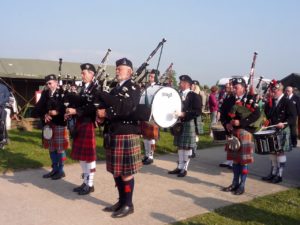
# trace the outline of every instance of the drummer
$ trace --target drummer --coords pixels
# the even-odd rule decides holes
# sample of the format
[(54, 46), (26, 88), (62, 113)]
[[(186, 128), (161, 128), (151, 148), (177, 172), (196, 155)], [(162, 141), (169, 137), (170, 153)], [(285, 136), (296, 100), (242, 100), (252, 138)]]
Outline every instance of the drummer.
[[(143, 136), (143, 140), (145, 153), (142, 163), (145, 165), (149, 165), (153, 163), (154, 157), (154, 153), (156, 146), (156, 142), (159, 136), (159, 127), (153, 122), (155, 121), (152, 121), (148, 122), (141, 122), (141, 131)], [(149, 79), (145, 89), (151, 93), (153, 92), (149, 89), (151, 89), (155, 88), (157, 78), (159, 75), (159, 70), (153, 69), (152, 69), (149, 74), (148, 79)], [(146, 104), (151, 104), (151, 102), (147, 102)], [(147, 98), (147, 95), (144, 97)], [(146, 103), (147, 99), (145, 99)]]
[(177, 112), (176, 114), (180, 119), (183, 129), (181, 133), (174, 136), (174, 145), (177, 146), (178, 152), (178, 163), (177, 168), (167, 173), (171, 174), (177, 174), (178, 177), (185, 177), (187, 174), (188, 167), (192, 153), (192, 149), (196, 147), (196, 136), (194, 119), (201, 114), (201, 110), (200, 99), (199, 101), (200, 96), (191, 90), (192, 82), (193, 84), (191, 77), (187, 75), (182, 75), (179, 77), (180, 81), (179, 86), (181, 91), (181, 95), (183, 107), (182, 112)]
[(287, 161), (285, 153), (287, 151), (292, 151), (292, 145), (290, 131), (290, 126), (294, 126), (296, 124), (297, 112), (295, 105), (289, 99), (284, 97), (283, 89), (283, 85), (276, 80), (272, 80), (270, 84), (271, 94), (273, 98), (272, 101), (272, 105), (268, 104), (265, 105), (265, 114), (268, 122), (267, 126), (276, 125), (276, 127), (279, 131), (279, 135), (281, 139), (282, 146), (280, 146), (280, 151), (276, 152), (270, 154), (271, 165), (271, 169), (269, 175), (261, 178), (262, 180), (273, 183), (278, 183), (282, 182), (283, 171)]

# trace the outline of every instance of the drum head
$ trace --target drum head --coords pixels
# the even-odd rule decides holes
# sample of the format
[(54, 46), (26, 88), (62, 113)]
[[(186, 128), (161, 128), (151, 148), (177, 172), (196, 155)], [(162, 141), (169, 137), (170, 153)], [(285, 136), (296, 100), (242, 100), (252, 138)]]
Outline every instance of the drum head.
[(275, 132), (275, 130), (263, 130), (259, 131), (253, 134), (256, 135), (265, 135), (274, 134)]
[(182, 108), (182, 104), (180, 96), (178, 92), (174, 89), (170, 87), (161, 87), (155, 94), (152, 103), (152, 115), (154, 120), (157, 124), (158, 125), (163, 128), (167, 128), (172, 126), (176, 123), (177, 119), (177, 117), (175, 117), (174, 112), (181, 112)]
[(149, 106), (152, 103), (154, 96), (157, 91), (163, 87), (164, 86), (156, 85), (152, 85), (154, 86), (150, 86), (145, 89), (142, 94), (140, 98), (140, 100), (139, 104), (146, 104), (146, 99)]
[(44, 139), (49, 140), (52, 138), (53, 132), (52, 128), (48, 125), (45, 125), (43, 128), (43, 135)]

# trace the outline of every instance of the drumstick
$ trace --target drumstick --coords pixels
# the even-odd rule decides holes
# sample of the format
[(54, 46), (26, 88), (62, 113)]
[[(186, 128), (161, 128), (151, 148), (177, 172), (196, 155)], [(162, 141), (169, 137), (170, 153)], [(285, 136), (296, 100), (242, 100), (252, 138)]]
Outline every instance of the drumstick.
[[(265, 127), (262, 127), (259, 131), (270, 128), (278, 126), (276, 125), (278, 124), (269, 126)], [(282, 124), (286, 125), (289, 123), (285, 122)]]

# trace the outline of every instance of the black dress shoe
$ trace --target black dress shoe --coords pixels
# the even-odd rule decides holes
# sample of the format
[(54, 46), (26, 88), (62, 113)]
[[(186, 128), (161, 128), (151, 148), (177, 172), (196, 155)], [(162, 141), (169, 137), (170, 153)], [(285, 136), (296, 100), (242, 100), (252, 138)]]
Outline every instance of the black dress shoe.
[(62, 178), (65, 177), (65, 173), (63, 172), (60, 173), (58, 172), (52, 176), (51, 179), (53, 180), (57, 180)]
[(86, 195), (92, 192), (94, 192), (94, 186), (90, 187), (89, 185), (85, 185), (78, 193), (80, 195)]
[(221, 163), (220, 162), (219, 167), (228, 167), (229, 165), (230, 164)]
[(148, 158), (142, 163), (145, 165), (149, 165), (153, 163), (153, 159), (149, 158)]
[(142, 158), (142, 163), (143, 163), (149, 158), (146, 156), (144, 156), (143, 160)]
[(181, 172), (176, 176), (179, 177), (185, 177), (187, 175), (187, 171), (185, 170), (181, 170)]
[(133, 213), (134, 212), (134, 208), (133, 206), (129, 206), (125, 205), (123, 206), (119, 209), (117, 211), (113, 212), (112, 217), (115, 218), (119, 218), (124, 217), (128, 215)]
[(105, 207), (103, 210), (103, 211), (108, 212), (114, 212), (121, 208), (121, 206), (122, 206), (120, 202), (115, 203), (114, 205)]
[(238, 189), (238, 185), (236, 186), (232, 184), (230, 186), (220, 189), (225, 192), (233, 192), (237, 190)]
[(276, 175), (269, 174), (268, 176), (264, 177), (262, 177), (263, 182), (264, 181), (268, 181), (271, 182), (274, 177), (276, 177)]
[(282, 182), (282, 177), (278, 176), (275, 176), (271, 181), (271, 183), (277, 184), (278, 183)]
[(233, 193), (235, 195), (241, 195), (245, 192), (245, 188), (244, 187), (240, 187), (236, 189)]
[(179, 174), (181, 171), (181, 169), (177, 168), (171, 171), (168, 171), (168, 174)]
[(55, 175), (58, 171), (56, 171), (52, 170), (52, 171), (43, 175), (43, 178), (50, 178)]
[(80, 192), (86, 185), (87, 184), (83, 183), (81, 185), (73, 189), (73, 192)]

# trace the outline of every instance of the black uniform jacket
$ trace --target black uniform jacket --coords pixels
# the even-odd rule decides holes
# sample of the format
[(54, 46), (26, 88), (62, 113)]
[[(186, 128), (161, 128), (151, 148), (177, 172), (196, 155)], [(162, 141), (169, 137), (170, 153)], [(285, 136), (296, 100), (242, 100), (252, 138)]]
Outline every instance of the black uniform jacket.
[(291, 102), (292, 100), (292, 102), (295, 106), (297, 111), (297, 115), (300, 116), (300, 96), (298, 96), (294, 94), (293, 95), (290, 99)]
[(53, 94), (51, 97), (51, 93), (49, 89), (45, 90), (43, 90), (40, 98), (32, 112), (32, 116), (35, 117), (40, 117), (42, 121), (44, 121), (44, 117), (49, 111), (50, 110), (55, 110), (59, 113), (56, 116), (52, 116), (52, 120), (51, 120), (53, 124), (62, 126), (66, 126), (66, 121), (64, 121), (65, 106), (64, 106), (63, 102), (64, 92), (62, 89), (58, 88)]
[(120, 87), (116, 87), (110, 91), (110, 93), (105, 92), (101, 91), (97, 93), (98, 98), (106, 105), (106, 115), (107, 119), (105, 120), (104, 129), (104, 133), (107, 133), (115, 135), (120, 134), (140, 134), (140, 128), (137, 120), (134, 115), (137, 108), (139, 104), (141, 93), (140, 87), (135, 84), (133, 80), (129, 79)]
[(185, 114), (185, 115), (181, 120), (182, 122), (186, 122), (191, 120), (195, 118), (201, 114), (202, 103), (200, 95), (199, 95), (192, 91), (189, 91), (187, 95), (184, 101), (183, 100), (183, 105), (182, 112), (186, 113)]
[(276, 106), (274, 98), (273, 100), (272, 107), (270, 107), (267, 103), (265, 106), (265, 113), (268, 120), (269, 118), (271, 125), (279, 124), (277, 123), (281, 122), (287, 122), (289, 126), (290, 125), (295, 125), (296, 123), (297, 112), (296, 109), (295, 105), (289, 99), (285, 97), (282, 97), (279, 102), (277, 106)]
[[(226, 128), (226, 124), (230, 123), (231, 120), (239, 120), (240, 122), (240, 126), (234, 128), (241, 128), (253, 133), (256, 129), (250, 126), (249, 125), (256, 121), (260, 116), (260, 111), (258, 107), (254, 108), (254, 111), (249, 115), (245, 117), (244, 116), (239, 114), (240, 113), (236, 113), (235, 117), (233, 118), (230, 117), (229, 114), (231, 112), (232, 108), (236, 103), (236, 98), (234, 95), (230, 95), (225, 98), (223, 103), (220, 109), (220, 119), (222, 124), (225, 129), (226, 133), (229, 134), (229, 132)], [(243, 97), (241, 101), (244, 102), (245, 97), (246, 99), (246, 103), (250, 101), (252, 99), (254, 99), (254, 97), (250, 95), (248, 95)]]

